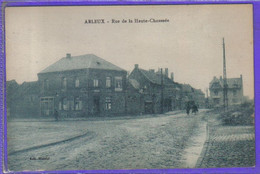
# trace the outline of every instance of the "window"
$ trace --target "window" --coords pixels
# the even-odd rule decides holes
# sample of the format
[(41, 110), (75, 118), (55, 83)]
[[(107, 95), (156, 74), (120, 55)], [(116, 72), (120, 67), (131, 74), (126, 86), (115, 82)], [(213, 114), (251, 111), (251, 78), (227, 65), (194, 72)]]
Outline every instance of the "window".
[(94, 79), (93, 81), (93, 85), (94, 87), (98, 87), (99, 84), (97, 83), (99, 82), (98, 79)]
[(80, 78), (76, 77), (75, 82), (75, 87), (78, 88), (80, 83), (79, 84), (79, 79)]
[(74, 110), (74, 100), (73, 99), (69, 101), (70, 110)]
[(40, 103), (41, 101), (40, 105), (41, 111), (41, 115), (47, 116), (48, 115), (52, 115), (54, 110), (54, 98), (52, 97), (42, 97)]
[(79, 97), (76, 97), (75, 100), (75, 110), (82, 110), (82, 102)]
[(64, 77), (62, 80), (62, 89), (67, 89), (67, 79)]
[(69, 106), (68, 107), (69, 103), (68, 101), (67, 98), (64, 98), (63, 101), (63, 110), (68, 110)]
[(214, 92), (215, 96), (218, 96), (218, 91), (216, 89)]
[(115, 77), (115, 91), (122, 91), (122, 77)]
[(111, 97), (106, 97), (105, 102), (105, 109), (107, 110), (111, 110), (111, 104), (112, 106), (111, 101)]
[(107, 88), (111, 87), (111, 77), (106, 77), (106, 86)]

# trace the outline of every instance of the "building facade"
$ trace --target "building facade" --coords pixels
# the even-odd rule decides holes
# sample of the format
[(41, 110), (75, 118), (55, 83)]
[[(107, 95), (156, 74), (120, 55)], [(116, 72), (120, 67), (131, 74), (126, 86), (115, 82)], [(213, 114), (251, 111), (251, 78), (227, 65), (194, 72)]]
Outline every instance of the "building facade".
[(169, 111), (185, 109), (188, 102), (192, 102), (196, 104), (201, 108), (205, 99), (203, 92), (194, 88), (187, 84), (180, 84), (174, 81), (173, 72), (169, 77), (168, 72), (168, 68), (160, 69), (156, 72), (152, 69), (148, 70), (140, 69), (137, 63), (128, 77), (127, 72), (119, 67), (93, 54), (89, 54), (78, 56), (72, 56), (68, 53), (67, 56), (62, 58), (55, 63), (46, 68), (38, 74), (38, 81), (32, 82), (25, 82), (19, 86), (15, 81), (7, 82), (7, 111), (8, 115), (26, 117), (53, 117), (55, 112), (58, 112), (61, 117), (80, 117), (99, 116), (145, 114), (151, 114), (164, 113)]
[(50, 116), (54, 114), (56, 109), (62, 117), (67, 117), (94, 116), (103, 115), (103, 116), (110, 115), (119, 115), (125, 113), (126, 107), (125, 96), (126, 98), (126, 71), (95, 55), (90, 54), (72, 57), (69, 53), (68, 55), (45, 69), (38, 74), (38, 78), (40, 86), (40, 112), (41, 116)]
[[(243, 91), (243, 82), (242, 75), (240, 75), (240, 78), (228, 78), (227, 81), (228, 88), (227, 91), (228, 105), (242, 104), (244, 98)], [(223, 106), (223, 91), (224, 81), (222, 77), (220, 75), (220, 78), (214, 77), (212, 81), (211, 81), (209, 85), (210, 97), (210, 102), (213, 107), (218, 107)]]
[[(132, 105), (136, 105), (135, 108), (137, 108), (136, 112), (148, 114), (163, 113), (177, 109), (178, 104), (176, 100), (179, 87), (180, 86), (168, 77), (168, 69), (166, 68), (164, 72), (160, 69), (157, 73), (153, 69), (149, 70), (140, 69), (138, 64), (136, 64), (135, 67), (129, 76), (129, 82), (128, 91), (132, 91), (127, 93), (127, 104), (131, 106)], [(128, 108), (128, 112), (132, 112), (129, 106)]]
[(6, 85), (7, 101), (6, 99), (7, 109), (7, 117), (11, 118), (31, 118), (38, 117), (39, 115), (39, 111), (40, 107), (39, 102), (39, 85), (37, 81), (29, 82), (24, 82), (20, 85), (16, 83), (17, 82), (13, 80), (11, 81), (7, 81)]

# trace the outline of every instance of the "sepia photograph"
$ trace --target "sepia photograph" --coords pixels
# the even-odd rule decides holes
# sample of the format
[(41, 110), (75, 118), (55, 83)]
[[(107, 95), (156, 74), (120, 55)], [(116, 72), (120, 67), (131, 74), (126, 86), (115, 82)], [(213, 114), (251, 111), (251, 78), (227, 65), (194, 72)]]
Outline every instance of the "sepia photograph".
[(5, 89), (6, 93), (7, 145), (7, 171), (59, 171), (82, 170), (151, 169), (224, 168), (255, 167), (255, 119), (254, 86), (253, 4), (209, 4), (207, 5), (153, 5), (97, 6), (49, 6), (5, 7), (6, 75)]

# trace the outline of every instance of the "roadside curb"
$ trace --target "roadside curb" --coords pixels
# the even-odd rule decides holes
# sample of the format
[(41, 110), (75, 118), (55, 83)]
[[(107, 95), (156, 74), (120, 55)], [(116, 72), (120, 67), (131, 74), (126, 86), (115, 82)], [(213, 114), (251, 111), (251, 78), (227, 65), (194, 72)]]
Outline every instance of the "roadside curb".
[[(14, 155), (18, 153), (28, 152), (29, 151), (38, 149), (51, 146), (60, 144), (68, 141), (72, 141), (85, 136), (93, 134), (94, 133), (88, 132), (85, 133), (80, 135), (75, 136), (62, 140), (50, 143), (39, 145), (23, 149), (15, 151), (8, 153), (8, 155)], [(94, 136), (89, 137), (91, 138)]]
[(200, 156), (197, 161), (195, 167), (196, 168), (200, 168), (200, 167), (202, 164), (205, 156), (208, 151), (209, 147), (209, 128), (208, 123), (207, 121), (206, 130), (206, 139), (204, 143), (203, 148), (200, 154)]

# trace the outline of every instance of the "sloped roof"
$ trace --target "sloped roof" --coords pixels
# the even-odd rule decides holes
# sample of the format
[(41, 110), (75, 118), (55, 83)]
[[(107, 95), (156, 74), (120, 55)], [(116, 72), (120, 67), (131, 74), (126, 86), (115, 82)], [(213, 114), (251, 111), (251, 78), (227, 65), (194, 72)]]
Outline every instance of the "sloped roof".
[[(157, 73), (145, 70), (139, 68), (139, 71), (151, 82), (156, 84), (161, 85), (161, 74), (157, 74)], [(170, 79), (164, 75), (163, 76), (163, 81), (164, 85), (174, 85), (175, 83)]]
[(18, 90), (19, 84), (14, 80), (10, 80), (12, 81), (6, 81), (6, 87), (7, 101), (8, 102), (12, 100), (16, 91)]
[(55, 63), (51, 65), (39, 73), (59, 72), (62, 71), (74, 70), (85, 69), (103, 69), (107, 70), (126, 71), (119, 67), (97, 56), (93, 54), (88, 54), (84, 55), (76, 56), (72, 56), (69, 58), (65, 57), (61, 59)]
[(15, 88), (19, 86), (17, 82), (14, 80), (9, 80), (11, 81), (6, 81), (6, 86), (7, 90)]
[(197, 94), (201, 95), (205, 95), (202, 91), (201, 89), (194, 89), (194, 92)]
[(241, 78), (229, 78), (228, 80), (227, 78), (227, 83), (229, 87), (241, 87), (242, 85), (242, 83)]
[[(241, 78), (227, 78), (227, 82), (228, 88), (240, 88), (242, 86), (242, 82)], [(223, 88), (224, 84), (224, 80), (223, 79), (219, 79), (215, 77), (214, 78), (210, 83), (210, 88)]]
[(38, 81), (33, 81), (31, 82), (23, 82), (18, 88), (15, 94), (17, 96), (15, 97), (20, 97), (26, 94), (29, 94), (38, 95), (40, 91), (40, 89)]
[(194, 92), (194, 89), (191, 85), (187, 84), (183, 84), (182, 87), (183, 92)]
[(129, 79), (129, 83), (136, 89), (140, 89), (140, 85), (138, 81), (134, 79)]

